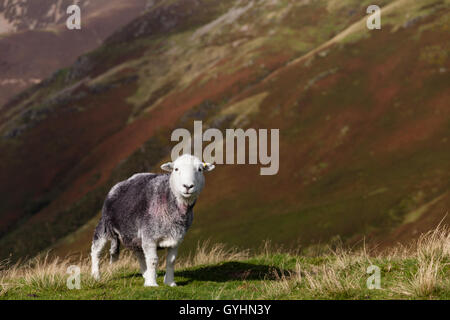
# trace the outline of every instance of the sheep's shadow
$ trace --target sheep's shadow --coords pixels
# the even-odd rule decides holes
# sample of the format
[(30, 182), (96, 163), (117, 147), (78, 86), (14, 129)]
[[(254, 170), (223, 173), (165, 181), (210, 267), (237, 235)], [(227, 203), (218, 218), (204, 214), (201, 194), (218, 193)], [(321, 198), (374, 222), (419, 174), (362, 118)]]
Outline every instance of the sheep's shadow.
[(123, 275), (119, 278), (124, 279), (141, 278), (144, 276), (139, 272), (134, 272), (134, 273)]
[(179, 285), (185, 285), (193, 281), (201, 281), (224, 282), (233, 281), (256, 280), (275, 280), (280, 277), (288, 275), (290, 271), (278, 268), (279, 267), (268, 265), (262, 265), (231, 261), (233, 262), (228, 262), (218, 265), (201, 267), (197, 269), (191, 270), (176, 271), (174, 276), (185, 278), (188, 280), (176, 282)]

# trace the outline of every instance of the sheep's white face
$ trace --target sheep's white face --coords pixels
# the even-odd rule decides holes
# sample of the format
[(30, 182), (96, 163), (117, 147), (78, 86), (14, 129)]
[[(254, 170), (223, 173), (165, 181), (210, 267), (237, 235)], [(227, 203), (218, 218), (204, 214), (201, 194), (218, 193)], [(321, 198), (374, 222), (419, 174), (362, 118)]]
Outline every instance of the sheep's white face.
[(171, 172), (170, 181), (171, 188), (176, 196), (188, 200), (195, 200), (203, 189), (204, 185), (204, 173), (213, 170), (215, 166), (209, 163), (203, 163), (198, 158), (191, 155), (183, 155), (172, 162), (165, 163), (161, 167), (163, 170)]

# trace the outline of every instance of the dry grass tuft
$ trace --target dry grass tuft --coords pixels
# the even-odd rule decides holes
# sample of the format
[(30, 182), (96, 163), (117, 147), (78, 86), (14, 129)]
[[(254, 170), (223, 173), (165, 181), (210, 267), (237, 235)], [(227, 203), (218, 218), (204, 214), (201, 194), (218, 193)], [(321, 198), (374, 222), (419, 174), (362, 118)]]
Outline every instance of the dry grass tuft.
[[(407, 297), (412, 296), (422, 298), (432, 298), (439, 295), (439, 292), (450, 292), (449, 266), (450, 262), (450, 231), (448, 227), (440, 225), (435, 229), (430, 231), (419, 238), (417, 242), (408, 247), (398, 246), (382, 254), (370, 255), (364, 247), (354, 252), (340, 248), (332, 250), (328, 248), (329, 254), (321, 254), (325, 261), (319, 265), (304, 264), (297, 261), (295, 271), (289, 271), (287, 276), (275, 272), (276, 282), (265, 282), (263, 297), (268, 299), (290, 294), (294, 290), (298, 289), (311, 297), (338, 297), (342, 298), (351, 297), (357, 290), (366, 289), (367, 267), (376, 264), (381, 261), (386, 265), (384, 272), (390, 272), (393, 264), (398, 263), (407, 259), (414, 261), (417, 272), (410, 274), (406, 269), (395, 279), (393, 284), (383, 284), (381, 289), (391, 296), (396, 294)], [(262, 256), (269, 255), (269, 250), (264, 250)]]
[(249, 258), (249, 251), (247, 250), (240, 251), (236, 248), (229, 248), (225, 245), (220, 243), (211, 244), (209, 240), (202, 243), (198, 243), (194, 254), (189, 255), (186, 259), (182, 259), (176, 263), (179, 268), (187, 268), (202, 265), (212, 264), (216, 264), (221, 262), (234, 261), (244, 260)]
[(48, 288), (59, 289), (67, 288), (67, 280), (70, 275), (68, 271), (70, 266), (75, 266), (80, 268), (80, 274), (85, 276), (81, 277), (83, 287), (90, 288), (103, 284), (110, 280), (119, 270), (126, 268), (138, 268), (138, 264), (132, 256), (130, 252), (125, 251), (122, 255), (120, 260), (116, 264), (109, 266), (106, 261), (102, 261), (102, 277), (100, 281), (96, 281), (91, 277), (86, 275), (90, 274), (90, 259), (80, 256), (77, 260), (70, 257), (63, 259), (56, 257), (50, 258), (49, 254), (41, 255), (34, 258), (23, 264), (19, 262), (12, 266), (6, 266), (4, 263), (0, 268), (0, 297), (13, 288), (18, 288), (26, 286), (31, 286), (37, 290)]
[(425, 234), (421, 235), (417, 242), (411, 250), (417, 260), (417, 271), (408, 282), (400, 282), (394, 291), (410, 296), (429, 297), (438, 293), (439, 291), (450, 290), (449, 270), (450, 260), (450, 231), (448, 227), (439, 225), (436, 229), (432, 230)]

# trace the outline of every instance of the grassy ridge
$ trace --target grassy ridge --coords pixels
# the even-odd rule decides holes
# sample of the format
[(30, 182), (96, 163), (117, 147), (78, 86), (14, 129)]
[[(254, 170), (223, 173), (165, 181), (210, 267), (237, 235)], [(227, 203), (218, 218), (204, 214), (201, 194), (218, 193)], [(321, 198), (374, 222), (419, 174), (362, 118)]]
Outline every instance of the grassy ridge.
[[(162, 285), (163, 271), (158, 273), (159, 288), (143, 288), (143, 277), (137, 272), (138, 267), (137, 263), (128, 252), (113, 266), (103, 267), (102, 280), (97, 282), (89, 276), (89, 259), (81, 259), (77, 261), (57, 260), (50, 261), (45, 258), (38, 258), (21, 266), (5, 267), (0, 274), (0, 299), (7, 299), (450, 299), (450, 233), (448, 228), (439, 228), (421, 236), (417, 243), (408, 247), (398, 247), (387, 252), (376, 254), (361, 250), (354, 252), (338, 248), (331, 249), (320, 252), (306, 252), (301, 255), (272, 248), (266, 244), (257, 254), (229, 249), (222, 245), (210, 245), (206, 243), (198, 247), (195, 255), (178, 262), (176, 274), (177, 288)], [(79, 265), (81, 272), (81, 290), (69, 290), (66, 285), (68, 265)], [(380, 267), (381, 289), (367, 289), (367, 268), (372, 265)]]

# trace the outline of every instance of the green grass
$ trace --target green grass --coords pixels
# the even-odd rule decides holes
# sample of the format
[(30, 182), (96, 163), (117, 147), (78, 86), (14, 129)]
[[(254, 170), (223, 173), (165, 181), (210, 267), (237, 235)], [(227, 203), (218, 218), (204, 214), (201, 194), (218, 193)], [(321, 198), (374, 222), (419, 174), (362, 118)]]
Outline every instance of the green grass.
[[(88, 259), (57, 261), (50, 261), (46, 258), (37, 258), (24, 265), (19, 266), (5, 267), (0, 274), (0, 299), (192, 299), (450, 299), (449, 267), (450, 263), (450, 234), (448, 228), (439, 228), (421, 236), (417, 243), (408, 248), (400, 247), (379, 254), (369, 253), (363, 249), (356, 251), (326, 248), (315, 252), (311, 251), (298, 254), (285, 252), (267, 245), (257, 253), (251, 254), (247, 251), (240, 252), (234, 249), (228, 249), (223, 245), (199, 245), (195, 254), (178, 262), (179, 266), (175, 274), (178, 287), (168, 287), (163, 284), (163, 271), (158, 272), (158, 287), (143, 287), (144, 280), (138, 271), (137, 264), (128, 252), (115, 265), (109, 266), (105, 263), (102, 269), (102, 279), (96, 282), (89, 274), (89, 263)], [(81, 288), (69, 290), (65, 284), (69, 276), (66, 270), (70, 264), (78, 265), (81, 270)], [(371, 264), (380, 268), (381, 289), (367, 289), (367, 281), (370, 276), (366, 271)]]

